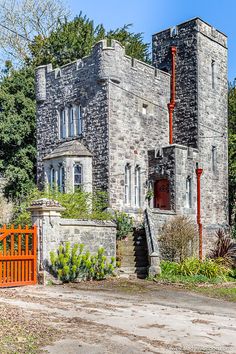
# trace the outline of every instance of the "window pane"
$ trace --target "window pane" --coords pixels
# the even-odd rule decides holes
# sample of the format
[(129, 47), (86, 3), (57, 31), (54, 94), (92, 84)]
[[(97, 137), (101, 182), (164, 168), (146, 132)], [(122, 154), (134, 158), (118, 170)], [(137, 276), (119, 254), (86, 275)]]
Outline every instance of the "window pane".
[(72, 107), (70, 107), (69, 112), (69, 136), (72, 137), (74, 136), (74, 108)]
[(130, 165), (126, 165), (125, 170), (125, 203), (129, 205), (131, 204), (131, 167)]
[(79, 186), (83, 185), (82, 184), (82, 166), (79, 164), (78, 164), (74, 166), (74, 187)]
[(76, 134), (78, 135), (82, 134), (83, 126), (82, 127), (83, 122), (82, 117), (82, 108), (80, 104), (77, 108), (76, 113), (77, 111), (76, 115), (77, 113), (76, 126)]

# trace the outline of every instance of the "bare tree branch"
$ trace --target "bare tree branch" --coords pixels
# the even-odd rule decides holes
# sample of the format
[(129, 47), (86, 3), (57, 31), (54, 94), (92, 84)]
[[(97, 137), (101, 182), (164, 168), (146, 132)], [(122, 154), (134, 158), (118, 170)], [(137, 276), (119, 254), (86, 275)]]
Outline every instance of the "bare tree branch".
[(70, 17), (70, 11), (66, 8), (64, 0), (0, 0), (0, 26), (2, 25), (8, 29), (2, 27), (0, 33), (0, 49), (10, 58), (11, 58), (14, 64), (21, 64), (29, 56), (29, 50), (28, 46), (30, 41), (32, 41), (34, 37), (39, 35), (43, 38), (47, 37), (57, 26), (59, 21), (64, 21), (65, 19)]

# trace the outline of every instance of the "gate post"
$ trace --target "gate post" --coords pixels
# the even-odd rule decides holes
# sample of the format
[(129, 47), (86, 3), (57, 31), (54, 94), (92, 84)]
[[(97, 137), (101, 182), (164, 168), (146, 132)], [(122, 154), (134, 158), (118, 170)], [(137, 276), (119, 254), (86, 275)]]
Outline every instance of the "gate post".
[(38, 251), (38, 267), (39, 283), (45, 284), (45, 272), (48, 268), (48, 262), (50, 250), (48, 244), (58, 238), (60, 232), (59, 228), (61, 216), (61, 212), (66, 209), (60, 205), (59, 202), (45, 198), (43, 198), (33, 201), (28, 209), (31, 213), (32, 224), (37, 225)]

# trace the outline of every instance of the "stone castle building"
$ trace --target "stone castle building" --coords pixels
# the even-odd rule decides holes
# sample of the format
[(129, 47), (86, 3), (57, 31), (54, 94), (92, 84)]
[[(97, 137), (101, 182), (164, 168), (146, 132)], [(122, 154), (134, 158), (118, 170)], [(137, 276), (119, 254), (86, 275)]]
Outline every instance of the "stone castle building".
[(138, 216), (149, 206), (149, 215), (154, 233), (158, 233), (158, 229), (166, 219), (175, 214), (182, 214), (190, 216), (198, 223), (200, 234), (203, 232), (204, 247), (218, 227), (227, 225), (228, 217), (227, 96), (227, 39), (225, 35), (200, 19), (196, 18), (153, 35), (152, 66), (126, 55), (124, 48), (114, 39), (109, 46), (104, 39), (95, 45), (90, 55), (62, 67), (53, 69), (51, 65), (38, 67), (36, 72), (38, 166), (38, 186), (58, 184), (60, 191), (73, 191), (80, 185), (87, 191), (102, 190), (108, 191), (110, 208), (122, 210)]

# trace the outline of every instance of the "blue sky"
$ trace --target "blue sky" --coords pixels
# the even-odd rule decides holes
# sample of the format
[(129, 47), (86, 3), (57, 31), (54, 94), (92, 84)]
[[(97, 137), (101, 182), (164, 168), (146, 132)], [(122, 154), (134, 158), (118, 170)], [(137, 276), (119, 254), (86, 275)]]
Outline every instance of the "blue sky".
[(228, 37), (229, 59), (229, 80), (232, 81), (236, 76), (236, 23), (235, 19), (236, 9), (236, 0), (196, 0), (132, 0), (66, 0), (72, 12), (72, 15), (76, 15), (81, 11), (85, 14), (97, 24), (103, 23), (106, 29), (113, 29), (127, 24), (132, 23), (134, 32), (143, 32), (145, 41), (151, 43), (151, 37), (154, 33), (187, 20), (194, 17), (200, 17), (207, 22), (211, 24), (216, 28), (225, 33)]

